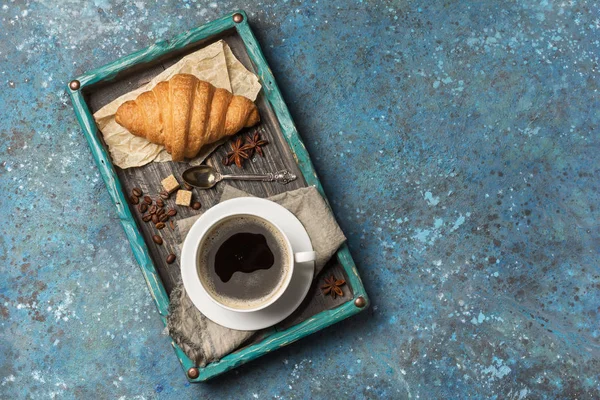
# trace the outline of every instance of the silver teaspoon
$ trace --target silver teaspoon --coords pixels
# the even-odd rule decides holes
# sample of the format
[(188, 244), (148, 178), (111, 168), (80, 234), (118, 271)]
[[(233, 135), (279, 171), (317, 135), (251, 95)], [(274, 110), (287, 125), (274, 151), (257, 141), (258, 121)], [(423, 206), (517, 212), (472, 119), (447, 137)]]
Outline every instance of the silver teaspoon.
[(234, 174), (228, 175), (222, 175), (209, 165), (200, 165), (189, 168), (183, 172), (182, 177), (187, 184), (202, 189), (209, 189), (213, 187), (219, 182), (223, 180), (236, 180), (259, 181), (271, 182), (275, 181), (282, 184), (286, 184), (297, 179), (296, 175), (286, 170), (281, 170), (274, 173), (258, 174), (252, 174), (238, 175)]

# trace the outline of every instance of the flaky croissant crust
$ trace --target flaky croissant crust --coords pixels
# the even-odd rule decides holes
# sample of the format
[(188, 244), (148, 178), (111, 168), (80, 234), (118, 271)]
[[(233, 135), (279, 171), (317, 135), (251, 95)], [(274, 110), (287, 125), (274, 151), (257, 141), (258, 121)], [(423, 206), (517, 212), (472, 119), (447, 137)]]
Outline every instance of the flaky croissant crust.
[(189, 74), (177, 74), (167, 81), (160, 82), (151, 90), (140, 94), (136, 99), (123, 103), (116, 112), (116, 122), (133, 134), (142, 137), (156, 144), (163, 145), (175, 161), (195, 157), (203, 146), (217, 141), (223, 137), (235, 134), (245, 127), (250, 127), (259, 122), (260, 118), (256, 105), (250, 100), (242, 96), (234, 95), (227, 90), (218, 88)]

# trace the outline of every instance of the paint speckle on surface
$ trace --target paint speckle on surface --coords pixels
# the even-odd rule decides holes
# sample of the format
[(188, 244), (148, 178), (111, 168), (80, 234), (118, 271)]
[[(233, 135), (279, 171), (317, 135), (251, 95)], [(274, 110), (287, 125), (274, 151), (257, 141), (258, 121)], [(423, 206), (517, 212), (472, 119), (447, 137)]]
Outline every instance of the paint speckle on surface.
[(490, 380), (502, 379), (506, 376), (511, 372), (511, 368), (504, 364), (503, 360), (494, 357), (494, 363), (481, 370), (482, 375), (488, 375)]
[(484, 322), (486, 318), (484, 314), (481, 312), (479, 312), (478, 316), (471, 319), (471, 323), (475, 325), (480, 324)]
[[(0, 131), (0, 209), (4, 218), (0, 231), (0, 398), (89, 398), (105, 392), (116, 398), (250, 398), (273, 399), (334, 398), (402, 399), (407, 398), (600, 398), (597, 353), (600, 335), (599, 166), (599, 4), (592, 2), (372, 2), (176, 1), (159, 2), (96, 0), (89, 2), (4, 2), (0, 8), (0, 105), (4, 119)], [(65, 83), (72, 77), (240, 8), (245, 9), (325, 188), (373, 304), (369, 310), (242, 367), (208, 384), (188, 385), (163, 328), (65, 93)]]
[(457, 230), (465, 221), (466, 219), (464, 218), (466, 217), (461, 214), (454, 223), (451, 229), (450, 230), (451, 232)]
[(424, 196), (425, 199), (430, 206), (436, 206), (439, 202), (440, 201), (439, 197), (434, 197), (431, 192), (427, 191)]

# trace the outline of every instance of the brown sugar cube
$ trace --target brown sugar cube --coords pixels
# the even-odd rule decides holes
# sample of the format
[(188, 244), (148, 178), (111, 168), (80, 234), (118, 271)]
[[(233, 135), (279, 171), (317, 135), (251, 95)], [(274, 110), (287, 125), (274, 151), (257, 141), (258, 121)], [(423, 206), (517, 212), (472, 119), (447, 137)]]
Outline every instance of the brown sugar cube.
[(180, 187), (180, 185), (176, 178), (175, 178), (173, 174), (171, 174), (166, 178), (161, 181), (161, 183), (164, 188), (168, 193), (172, 193)]
[(190, 206), (192, 197), (192, 193), (191, 191), (183, 190), (179, 190), (177, 191), (176, 200), (176, 205), (186, 206)]

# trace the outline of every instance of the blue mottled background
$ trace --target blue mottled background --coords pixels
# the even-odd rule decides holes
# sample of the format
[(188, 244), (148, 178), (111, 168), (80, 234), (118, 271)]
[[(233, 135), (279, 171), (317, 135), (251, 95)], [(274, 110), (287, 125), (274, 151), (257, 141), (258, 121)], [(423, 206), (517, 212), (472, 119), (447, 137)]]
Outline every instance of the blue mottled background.
[[(371, 2), (321, 1), (310, 2), (160, 2), (105, 0), (90, 2), (42, 1), (0, 3), (0, 212), (0, 398), (234, 398), (238, 399), (361, 398), (598, 398), (600, 362), (599, 99), (600, 6), (592, 1)], [(368, 311), (207, 384), (189, 385), (172, 350), (76, 120), (64, 89), (69, 78), (208, 21), (237, 8), (245, 8), (346, 234), (373, 305)]]

